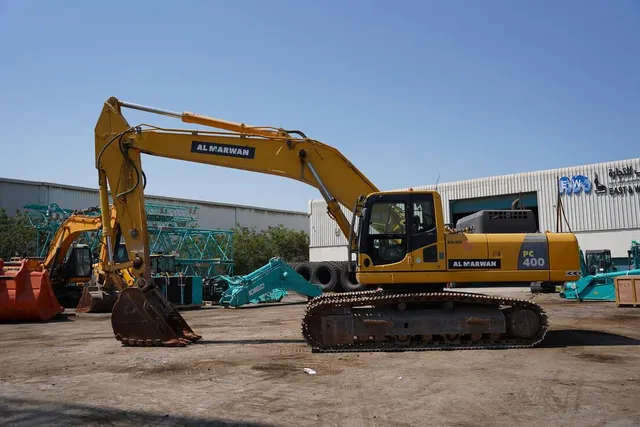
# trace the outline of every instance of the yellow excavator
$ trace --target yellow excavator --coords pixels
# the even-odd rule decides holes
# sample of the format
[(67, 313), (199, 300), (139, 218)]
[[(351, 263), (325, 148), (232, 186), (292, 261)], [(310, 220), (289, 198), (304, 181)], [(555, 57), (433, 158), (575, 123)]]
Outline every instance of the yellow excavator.
[[(81, 289), (80, 297), (75, 310), (82, 313), (110, 312), (117, 298), (118, 291), (134, 284), (134, 280), (127, 269), (120, 270), (117, 275), (105, 275), (103, 266), (106, 260), (107, 249), (101, 246), (98, 259), (94, 261), (92, 252), (87, 245), (74, 244), (82, 233), (102, 230), (102, 217), (94, 214), (99, 210), (93, 208), (82, 211), (76, 211), (62, 223), (53, 238), (50, 248), (41, 268), (50, 271), (51, 288), (58, 298), (65, 294), (64, 289)], [(110, 232), (114, 233), (113, 239), (117, 241), (118, 237), (117, 228), (110, 228)], [(111, 217), (114, 222), (117, 214), (111, 206), (112, 213)], [(91, 211), (92, 215), (86, 215)]]
[[(82, 233), (99, 231), (102, 227), (102, 217), (94, 215), (98, 209), (91, 208), (83, 211), (76, 211), (60, 225), (51, 241), (47, 254), (44, 259), (27, 258), (3, 262), (0, 274), (0, 320), (20, 320), (35, 321), (48, 320), (63, 312), (64, 308), (75, 306), (78, 312), (109, 312), (116, 300), (117, 290), (134, 284), (133, 278), (125, 269), (116, 274), (105, 276), (102, 267), (106, 258), (106, 248), (101, 248), (99, 259), (95, 260), (91, 249), (88, 245), (76, 243)], [(111, 217), (117, 218), (114, 210)]]
[[(98, 171), (101, 210), (107, 256), (104, 268), (106, 277), (129, 268), (137, 283), (121, 291), (112, 311), (112, 325), (115, 337), (126, 345), (186, 345), (201, 339), (153, 285), (150, 274), (150, 256), (144, 202), (146, 180), (141, 161), (142, 154), (274, 175), (296, 180), (317, 188), (328, 205), (328, 213), (336, 222), (348, 241), (350, 258), (355, 255), (356, 278), (369, 290), (322, 295), (309, 301), (302, 319), (302, 333), (313, 352), (507, 348), (530, 347), (542, 341), (548, 328), (547, 316), (539, 305), (525, 300), (445, 290), (447, 283), (500, 283), (529, 282), (562, 283), (573, 280), (580, 267), (577, 239), (572, 233), (502, 233), (480, 234), (452, 229), (444, 223), (441, 197), (437, 191), (381, 191), (350, 161), (335, 148), (307, 137), (302, 131), (268, 127), (256, 127), (189, 113), (178, 113), (126, 102), (113, 97), (105, 102), (95, 128), (95, 164)], [(122, 114), (123, 107), (178, 118), (185, 122), (215, 128), (208, 130), (166, 128), (145, 124), (131, 126)], [(128, 255), (125, 263), (114, 262), (110, 227), (120, 226)], [(340, 204), (352, 212), (350, 221), (344, 214)], [(109, 208), (109, 191), (113, 199), (113, 210)]]
[[(134, 285), (135, 280), (128, 269), (120, 269), (117, 274), (105, 275), (104, 268), (108, 251), (102, 244), (100, 248), (98, 259), (94, 261), (90, 248), (86, 245), (73, 244), (81, 234), (85, 232), (97, 231), (102, 229), (102, 217), (94, 214), (100, 210), (94, 208), (90, 208), (83, 211), (76, 211), (62, 223), (52, 240), (49, 251), (43, 263), (42, 268), (51, 271), (51, 285), (56, 296), (64, 293), (64, 288), (81, 288), (81, 292), (79, 300), (76, 305), (76, 312), (83, 313), (105, 313), (110, 312), (117, 299), (118, 292), (127, 287)], [(117, 243), (120, 239), (120, 231), (115, 222), (118, 214), (112, 207), (108, 208), (112, 211), (110, 216), (113, 226), (106, 231), (113, 234), (109, 238)], [(116, 253), (116, 261), (120, 254)], [(94, 215), (87, 215), (90, 211)]]
[[(75, 212), (60, 225), (51, 241), (48, 252), (38, 269), (48, 272), (49, 285), (59, 301), (68, 299), (72, 301), (76, 299), (77, 291), (83, 288), (84, 284), (88, 283), (92, 278), (94, 264), (92, 251), (88, 245), (75, 243), (82, 233), (98, 231), (101, 226), (101, 217), (86, 215), (81, 212)], [(43, 282), (44, 287), (48, 285)]]

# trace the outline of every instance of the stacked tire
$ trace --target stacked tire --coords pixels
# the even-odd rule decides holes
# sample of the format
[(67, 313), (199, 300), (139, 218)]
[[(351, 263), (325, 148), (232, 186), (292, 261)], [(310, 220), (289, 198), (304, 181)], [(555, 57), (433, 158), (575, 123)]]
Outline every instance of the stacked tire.
[(530, 289), (531, 293), (556, 293), (556, 283), (548, 282), (532, 282), (530, 286)]
[(321, 286), (323, 292), (338, 292), (345, 291), (349, 292), (362, 290), (363, 286), (356, 281), (355, 272), (349, 272), (348, 266), (348, 262), (330, 261), (312, 262), (309, 261), (305, 262), (288, 263), (296, 272), (310, 282)]

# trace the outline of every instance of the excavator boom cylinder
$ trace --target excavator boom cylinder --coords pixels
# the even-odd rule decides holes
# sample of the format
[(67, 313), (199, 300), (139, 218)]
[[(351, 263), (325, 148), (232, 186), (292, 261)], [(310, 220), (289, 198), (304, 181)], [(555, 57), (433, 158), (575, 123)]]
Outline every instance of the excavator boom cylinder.
[(123, 101), (119, 101), (120, 106), (132, 109), (163, 115), (171, 117), (181, 118), (183, 114), (179, 113), (152, 107), (142, 105)]

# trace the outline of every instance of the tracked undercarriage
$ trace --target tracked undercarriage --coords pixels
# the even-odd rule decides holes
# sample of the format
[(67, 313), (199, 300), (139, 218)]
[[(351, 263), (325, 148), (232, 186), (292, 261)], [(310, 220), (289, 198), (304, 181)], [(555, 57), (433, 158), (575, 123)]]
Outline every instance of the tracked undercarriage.
[(302, 323), (302, 334), (314, 352), (405, 351), (522, 348), (534, 346), (542, 341), (548, 329), (547, 316), (539, 305), (525, 300), (470, 293), (442, 291), (444, 292), (403, 293), (374, 290), (321, 295), (309, 302)]

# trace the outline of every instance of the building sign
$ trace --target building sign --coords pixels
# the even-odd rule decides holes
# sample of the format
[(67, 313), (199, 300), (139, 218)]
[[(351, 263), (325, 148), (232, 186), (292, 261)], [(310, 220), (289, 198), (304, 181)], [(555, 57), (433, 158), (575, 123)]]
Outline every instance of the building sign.
[(586, 176), (582, 175), (576, 175), (570, 178), (564, 177), (560, 178), (559, 182), (559, 186), (560, 194), (568, 194), (566, 195), (577, 194), (583, 192), (587, 194), (591, 192), (592, 188), (592, 183)]
[(558, 182), (560, 195), (569, 195), (583, 193), (587, 194), (591, 193), (593, 186), (595, 194), (607, 194), (611, 196), (617, 196), (632, 195), (636, 193), (640, 193), (640, 170), (630, 166), (626, 166), (622, 168), (608, 169), (609, 182), (605, 184), (601, 182), (598, 173), (594, 173), (593, 183), (586, 175), (575, 175), (570, 178), (565, 176), (560, 178)]
[(630, 166), (626, 166), (621, 169), (616, 168), (614, 169), (609, 169), (608, 173), (610, 178), (614, 180), (618, 179), (619, 180), (624, 180), (628, 179), (635, 180), (640, 180), (640, 171), (637, 170)]

